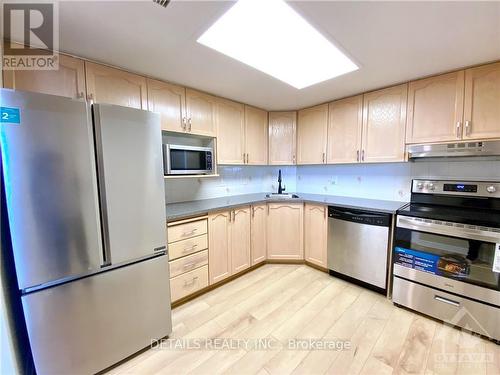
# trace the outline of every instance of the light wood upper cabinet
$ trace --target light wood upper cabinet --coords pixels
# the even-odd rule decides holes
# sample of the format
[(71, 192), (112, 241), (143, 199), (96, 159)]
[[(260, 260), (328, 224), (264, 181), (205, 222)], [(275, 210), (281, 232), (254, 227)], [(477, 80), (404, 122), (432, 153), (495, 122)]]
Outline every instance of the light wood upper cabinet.
[(244, 270), (251, 266), (251, 252), (250, 248), (251, 244), (250, 229), (251, 231), (250, 212), (250, 206), (239, 208), (233, 210), (233, 218), (230, 225), (231, 244), (232, 274), (235, 274)]
[(147, 79), (148, 103), (148, 111), (160, 112), (161, 116), (161, 126), (162, 130), (180, 132), (186, 131), (185, 91), (185, 88), (180, 86), (175, 85), (156, 80)]
[(463, 112), (464, 88), (464, 70), (450, 73), (415, 81), (409, 82), (407, 121), (406, 143), (423, 143), (428, 142), (451, 141), (462, 138), (461, 132)]
[(296, 164), (296, 119), (297, 113), (294, 111), (290, 112), (269, 112), (269, 164), (274, 165), (289, 165)]
[(373, 92), (364, 94), (362, 144), (361, 158), (363, 162), (396, 162), (405, 160), (405, 134), (406, 112), (408, 84), (404, 84)]
[(268, 259), (291, 259), (299, 260), (304, 259), (303, 238), (303, 203), (268, 203), (268, 224), (267, 243)]
[(326, 163), (327, 134), (328, 126), (328, 104), (325, 104), (301, 110), (298, 113), (297, 136), (297, 164), (322, 164)]
[(475, 139), (500, 138), (500, 63), (496, 63), (465, 70), (465, 91), (464, 114), (464, 126), (463, 135), (464, 139)]
[(362, 94), (357, 96), (348, 98), (333, 102), (329, 104), (328, 138), (327, 147), (327, 163), (354, 163), (360, 161), (362, 129), (363, 97)]
[(216, 283), (230, 276), (232, 271), (232, 263), (230, 247), (230, 228), (231, 212), (229, 211), (211, 213), (208, 218), (209, 242), (209, 283), (212, 284)]
[(216, 136), (216, 115), (217, 99), (210, 95), (194, 90), (188, 88), (186, 91), (186, 105), (188, 126), (188, 131), (194, 134), (209, 136)]
[(71, 98), (85, 98), (85, 73), (83, 60), (60, 54), (59, 57), (59, 70), (3, 70), (4, 80), (4, 87), (19, 90), (55, 95)]
[(304, 238), (305, 260), (309, 262), (317, 265), (326, 269), (327, 267), (327, 225), (328, 207), (324, 205), (309, 204), (305, 204), (304, 211)]
[(262, 262), (267, 259), (267, 204), (259, 204), (257, 205), (252, 205), (251, 208), (251, 264), (254, 265)]
[(147, 109), (147, 89), (146, 78), (141, 76), (117, 69), (94, 63), (86, 62), (85, 65), (87, 88), (87, 98), (97, 103), (104, 103), (124, 106), (141, 109)]
[(244, 105), (231, 101), (217, 98), (217, 160), (218, 164), (244, 164), (245, 160), (245, 138)]
[(268, 162), (268, 115), (267, 111), (245, 105), (245, 140), (246, 164), (257, 165), (266, 165)]

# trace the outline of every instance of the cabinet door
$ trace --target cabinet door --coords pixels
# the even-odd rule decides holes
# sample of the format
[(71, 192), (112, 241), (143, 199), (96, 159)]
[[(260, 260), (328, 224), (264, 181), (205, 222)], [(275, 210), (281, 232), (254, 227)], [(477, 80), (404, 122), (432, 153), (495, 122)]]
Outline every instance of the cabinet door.
[(251, 264), (254, 265), (262, 262), (266, 260), (267, 256), (267, 208), (266, 204), (262, 204), (258, 205), (253, 205), (251, 208), (252, 212), (251, 223)]
[(274, 165), (290, 165), (296, 163), (296, 112), (269, 112), (269, 164)]
[(328, 103), (314, 107), (305, 109), (298, 112), (297, 137), (297, 164), (322, 164), (326, 163), (327, 132), (328, 126)]
[(231, 262), (230, 239), (230, 211), (211, 213), (208, 218), (209, 240), (209, 281), (211, 285), (231, 276)]
[(161, 124), (162, 130), (180, 132), (184, 132), (186, 125), (185, 100), (185, 88), (183, 87), (151, 79), (147, 79), (148, 99), (148, 110), (160, 113), (161, 115)]
[(245, 160), (244, 149), (244, 105), (224, 99), (217, 99), (217, 164), (244, 164)]
[(85, 98), (85, 79), (84, 64), (83, 60), (64, 55), (59, 55), (59, 70), (4, 70), (4, 87), (19, 90), (49, 94), (73, 98)]
[(410, 81), (408, 92), (408, 103), (407, 122), (406, 143), (417, 143), (447, 141), (462, 139), (461, 131), (463, 112), (464, 84), (464, 71), (459, 71), (411, 82)]
[(247, 164), (260, 165), (266, 165), (268, 162), (268, 116), (267, 111), (245, 105), (245, 140), (246, 162)]
[(465, 70), (465, 93), (464, 116), (465, 125), (463, 135), (465, 139), (477, 139), (500, 138), (500, 63), (496, 63)]
[(328, 207), (324, 205), (305, 204), (304, 213), (304, 238), (305, 260), (324, 268), (327, 268), (327, 215)]
[(188, 121), (187, 128), (190, 133), (209, 136), (216, 136), (216, 98), (207, 94), (190, 89), (186, 89), (186, 105)]
[(405, 160), (405, 132), (407, 93), (408, 84), (401, 85), (365, 94), (364, 93), (363, 116), (363, 124), (362, 147), (361, 158), (363, 162), (396, 162)]
[(87, 88), (88, 99), (100, 103), (105, 103), (118, 105), (147, 110), (147, 89), (146, 78), (132, 73), (94, 63), (86, 62), (85, 64)]
[(232, 265), (231, 270), (233, 275), (250, 267), (251, 262), (250, 251), (250, 245), (251, 241), (250, 234), (250, 207), (245, 207), (233, 210), (233, 219), (231, 223), (231, 229), (230, 233), (231, 237), (231, 257)]
[(327, 163), (354, 163), (359, 161), (361, 149), (362, 121), (363, 99), (362, 95), (348, 98), (330, 103), (329, 108), (327, 159)]
[(268, 230), (267, 241), (268, 259), (284, 259), (299, 260), (304, 259), (303, 244), (303, 203), (270, 203), (268, 206)]

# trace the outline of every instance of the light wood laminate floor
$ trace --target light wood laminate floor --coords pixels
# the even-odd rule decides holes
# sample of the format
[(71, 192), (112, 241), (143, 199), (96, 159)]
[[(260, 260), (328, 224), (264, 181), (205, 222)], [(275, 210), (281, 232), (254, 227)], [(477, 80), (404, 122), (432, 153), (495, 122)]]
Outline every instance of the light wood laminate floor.
[[(115, 374), (369, 374), (500, 374), (500, 347), (489, 341), (393, 305), (384, 296), (335, 278), (305, 265), (266, 265), (173, 310), (173, 340), (165, 348), (149, 349), (110, 371)], [(340, 340), (348, 340), (351, 344), (350, 350), (298, 350), (273, 344), (286, 342), (294, 338), (306, 340), (311, 339), (329, 343)], [(211, 346), (200, 349), (174, 349), (172, 343), (196, 346), (200, 339), (207, 339)], [(255, 350), (239, 343), (272, 343), (273, 347), (267, 350)], [(225, 344), (239, 344), (230, 350)], [(259, 342), (253, 339), (268, 339)], [(223, 347), (216, 348), (214, 343)]]

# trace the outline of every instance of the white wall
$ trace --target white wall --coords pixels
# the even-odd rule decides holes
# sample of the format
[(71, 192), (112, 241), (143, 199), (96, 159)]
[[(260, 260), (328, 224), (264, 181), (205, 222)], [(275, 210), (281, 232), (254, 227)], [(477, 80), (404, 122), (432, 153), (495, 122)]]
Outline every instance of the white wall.
[(277, 190), (277, 182), (278, 170), (282, 169), (282, 178), (287, 190), (291, 192), (296, 191), (296, 168), (284, 166), (283, 167), (265, 166), (219, 166), (219, 177), (199, 178), (165, 179), (165, 185), (166, 199), (167, 203), (211, 198), (242, 194), (269, 192)]
[(283, 180), (287, 187), (287, 191), (383, 199), (387, 200), (408, 201), (410, 196), (410, 183), (412, 178), (450, 178), (495, 180), (500, 180), (500, 160), (479, 160), (467, 161), (452, 159), (445, 161), (441, 160), (437, 161), (423, 161), (403, 163), (301, 166), (297, 167), (245, 166), (229, 167), (223, 166), (219, 168), (220, 177), (214, 178), (195, 178), (174, 180), (170, 179), (166, 180), (165, 184), (167, 203), (209, 198), (241, 194), (273, 191), (277, 189), (277, 177), (278, 169), (282, 169), (283, 175)]

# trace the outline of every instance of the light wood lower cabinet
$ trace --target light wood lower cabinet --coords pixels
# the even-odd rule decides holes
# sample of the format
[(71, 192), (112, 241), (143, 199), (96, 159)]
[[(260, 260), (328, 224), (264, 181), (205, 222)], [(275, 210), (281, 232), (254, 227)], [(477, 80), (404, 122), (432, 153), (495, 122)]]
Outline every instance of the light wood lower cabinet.
[(267, 226), (268, 230), (267, 235), (267, 243), (268, 259), (281, 260), (285, 259), (296, 260), (300, 260), (304, 259), (303, 237), (303, 203), (268, 203), (268, 209)]
[(363, 128), (361, 158), (361, 162), (396, 162), (405, 160), (405, 132), (406, 116), (407, 94), (408, 84), (401, 85), (365, 94), (363, 108)]
[(208, 266), (205, 265), (192, 271), (185, 273), (170, 279), (171, 295), (171, 301), (174, 302), (178, 300), (204, 288), (208, 286)]
[(4, 80), (4, 87), (13, 89), (62, 96), (72, 98), (85, 98), (85, 73), (83, 60), (76, 58), (60, 54), (59, 57), (59, 70), (3, 70)]
[(213, 284), (223, 280), (231, 275), (231, 270), (232, 266), (230, 246), (230, 222), (232, 214), (232, 211), (223, 211), (210, 214), (208, 218), (209, 238), (209, 283)]
[(87, 87), (87, 98), (97, 103), (106, 103), (147, 110), (148, 106), (147, 101), (147, 87), (146, 78), (141, 76), (114, 68), (90, 62), (85, 62), (86, 79)]
[(306, 203), (304, 209), (304, 238), (305, 260), (326, 269), (327, 267), (327, 229), (328, 207), (325, 205), (310, 204)]
[(233, 216), (230, 225), (230, 237), (231, 259), (231, 274), (235, 274), (249, 268), (251, 264), (251, 238), (250, 233), (251, 229), (250, 214), (250, 206), (246, 206), (239, 208), (233, 210)]
[(209, 215), (209, 275), (210, 285), (219, 282), (232, 275), (242, 271), (250, 266), (250, 206), (245, 206), (232, 210), (217, 212)]
[(294, 110), (293, 112), (269, 112), (269, 165), (289, 165), (296, 164), (296, 120), (297, 114)]
[(251, 266), (262, 262), (267, 259), (267, 206), (268, 205), (264, 204), (251, 205)]

